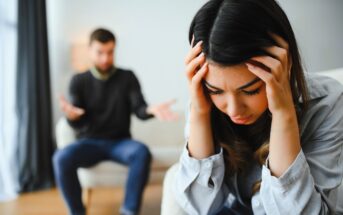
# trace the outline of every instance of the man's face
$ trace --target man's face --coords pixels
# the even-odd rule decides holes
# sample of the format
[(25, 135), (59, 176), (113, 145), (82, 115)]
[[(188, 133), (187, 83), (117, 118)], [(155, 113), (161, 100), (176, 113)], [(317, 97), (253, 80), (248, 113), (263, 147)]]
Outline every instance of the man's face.
[(91, 42), (90, 47), (90, 57), (93, 64), (96, 68), (102, 71), (106, 71), (107, 70), (114, 65), (114, 56), (115, 42), (111, 41), (104, 43), (95, 40)]

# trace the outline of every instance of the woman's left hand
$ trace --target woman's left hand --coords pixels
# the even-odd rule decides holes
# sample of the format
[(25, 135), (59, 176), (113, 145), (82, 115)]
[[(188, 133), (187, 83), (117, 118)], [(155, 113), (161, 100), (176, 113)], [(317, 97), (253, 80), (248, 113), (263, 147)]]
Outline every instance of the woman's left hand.
[(288, 48), (288, 44), (280, 37), (276, 35), (272, 35), (278, 46), (269, 47), (265, 49), (272, 57), (268, 56), (261, 56), (252, 58), (253, 63), (256, 62), (263, 65), (261, 66), (256, 66), (247, 62), (247, 66), (250, 71), (266, 83), (266, 91), (269, 109), (272, 114), (272, 121), (269, 145), (269, 168), (273, 176), (280, 177), (287, 170), (294, 161), (301, 149), (300, 144), (299, 130), (297, 120), (290, 83), (290, 75), (292, 64)]
[(278, 45), (279, 46), (271, 46), (264, 49), (272, 56), (260, 56), (251, 58), (251, 60), (259, 63), (267, 67), (269, 71), (261, 67), (248, 62), (246, 64), (249, 70), (258, 77), (265, 82), (266, 86), (266, 91), (268, 103), (269, 110), (273, 115), (279, 113), (294, 113), (295, 110), (292, 95), (290, 84), (290, 74), (292, 65), (292, 61), (288, 49), (288, 43), (278, 35), (270, 34)]

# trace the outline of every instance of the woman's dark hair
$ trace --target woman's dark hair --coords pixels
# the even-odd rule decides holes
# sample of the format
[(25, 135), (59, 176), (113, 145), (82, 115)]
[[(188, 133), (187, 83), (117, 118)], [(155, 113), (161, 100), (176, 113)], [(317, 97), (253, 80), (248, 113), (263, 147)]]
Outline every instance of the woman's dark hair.
[[(221, 66), (231, 66), (244, 63), (254, 56), (271, 55), (262, 48), (277, 45), (271, 34), (275, 34), (280, 36), (289, 44), (289, 52), (292, 63), (290, 82), (294, 103), (298, 110), (305, 110), (308, 99), (308, 95), (301, 61), (295, 37), (287, 16), (275, 0), (210, 0), (197, 12), (191, 24), (189, 32), (189, 41), (191, 42), (194, 36), (194, 45), (203, 40), (202, 48), (207, 60), (212, 62)], [(255, 159), (262, 165), (268, 155), (269, 151), (268, 143), (269, 141), (271, 121), (271, 113), (267, 110), (253, 125), (247, 126), (239, 126), (234, 124), (226, 114), (221, 112), (214, 106), (212, 109), (211, 117), (214, 142), (221, 145), (224, 150), (224, 157), (226, 164), (226, 178), (236, 173), (242, 173), (248, 168), (251, 163), (252, 159)], [(255, 193), (259, 188), (259, 182), (253, 189)], [(302, 103), (298, 102), (301, 97)]]
[(90, 45), (93, 41), (97, 41), (102, 43), (106, 43), (110, 41), (116, 42), (116, 39), (113, 33), (110, 31), (106, 29), (102, 28), (98, 28), (91, 33), (90, 38)]

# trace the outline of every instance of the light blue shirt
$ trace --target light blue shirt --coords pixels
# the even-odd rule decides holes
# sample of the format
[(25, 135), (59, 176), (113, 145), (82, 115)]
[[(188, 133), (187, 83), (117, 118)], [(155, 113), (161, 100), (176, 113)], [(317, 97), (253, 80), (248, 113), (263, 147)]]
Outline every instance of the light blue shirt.
[[(308, 111), (300, 119), (301, 150), (292, 164), (279, 178), (272, 176), (267, 165), (259, 166), (257, 163), (253, 164), (248, 174), (243, 177), (236, 174), (224, 183), (224, 175), (225, 169), (222, 148), (218, 154), (200, 160), (190, 157), (186, 146), (180, 158), (180, 163), (174, 184), (174, 192), (176, 199), (185, 212), (192, 215), (199, 215), (215, 214), (224, 206), (234, 208), (237, 214), (244, 214), (243, 208), (248, 207), (255, 214), (268, 214), (272, 215), (285, 214), (307, 214), (311, 215), (322, 214), (342, 214), (343, 199), (338, 199), (338, 192), (342, 192), (343, 157), (343, 86), (333, 79), (308, 73), (307, 78), (310, 99)], [(242, 197), (242, 191), (252, 189), (252, 183), (262, 179), (260, 191), (247, 200)], [(189, 126), (187, 122), (186, 129), (186, 140)]]

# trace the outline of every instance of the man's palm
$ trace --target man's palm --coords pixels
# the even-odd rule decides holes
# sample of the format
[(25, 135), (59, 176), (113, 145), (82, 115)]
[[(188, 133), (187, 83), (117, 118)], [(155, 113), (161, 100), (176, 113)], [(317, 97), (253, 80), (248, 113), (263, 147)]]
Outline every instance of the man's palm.
[(178, 119), (178, 115), (174, 112), (171, 110), (171, 106), (175, 103), (175, 99), (169, 101), (154, 105), (148, 107), (148, 113), (153, 115), (160, 120), (165, 121), (174, 121)]
[(67, 118), (72, 121), (75, 120), (79, 119), (83, 114), (84, 116), (85, 110), (81, 108), (79, 108), (74, 106), (65, 99), (64, 96), (60, 96), (60, 104), (61, 110), (65, 113)]

